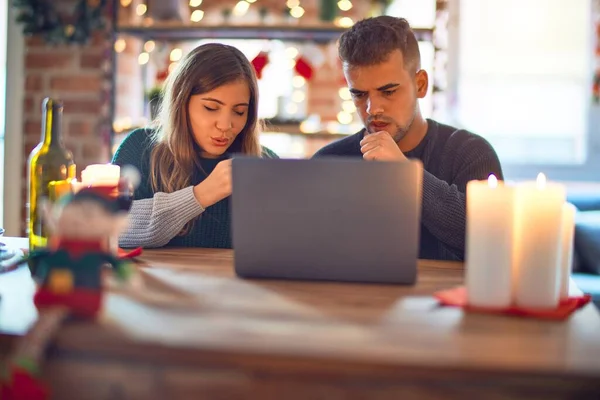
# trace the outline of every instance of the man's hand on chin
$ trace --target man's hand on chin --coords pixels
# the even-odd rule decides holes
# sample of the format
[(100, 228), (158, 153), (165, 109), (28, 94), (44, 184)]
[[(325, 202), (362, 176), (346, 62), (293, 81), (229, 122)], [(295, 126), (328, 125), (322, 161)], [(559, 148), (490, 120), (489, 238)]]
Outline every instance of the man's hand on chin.
[(380, 131), (371, 134), (367, 134), (360, 142), (361, 147), (361, 151), (365, 160), (390, 161), (403, 161), (407, 159), (399, 148), (397, 144), (389, 133), (385, 131)]

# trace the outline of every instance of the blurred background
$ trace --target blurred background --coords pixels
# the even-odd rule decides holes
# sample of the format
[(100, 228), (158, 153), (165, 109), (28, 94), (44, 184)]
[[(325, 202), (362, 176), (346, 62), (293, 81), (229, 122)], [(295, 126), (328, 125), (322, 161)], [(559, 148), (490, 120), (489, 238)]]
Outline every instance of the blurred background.
[(108, 162), (121, 140), (133, 129), (150, 123), (161, 85), (173, 66), (191, 49), (204, 42), (224, 42), (240, 48), (259, 72), (260, 99), (259, 112), (267, 124), (260, 141), (283, 157), (296, 158), (310, 157), (321, 146), (362, 129), (341, 72), (335, 44), (341, 33), (359, 19), (383, 14), (404, 17), (411, 23), (419, 39), (423, 67), (430, 75), (429, 95), (420, 101), (424, 116), (481, 134), (495, 146), (509, 180), (534, 179), (538, 172), (545, 172), (549, 178), (585, 186), (600, 181), (600, 137), (598, 20), (600, 8), (597, 0), (156, 0), (57, 0), (47, 3), (21, 0), (0, 5), (0, 141), (2, 162), (3, 216), (0, 225), (12, 230), (24, 220), (25, 169), (28, 153), (40, 141), (41, 100), (48, 95), (65, 100), (63, 130), (66, 146), (73, 151), (79, 172), (91, 163)]

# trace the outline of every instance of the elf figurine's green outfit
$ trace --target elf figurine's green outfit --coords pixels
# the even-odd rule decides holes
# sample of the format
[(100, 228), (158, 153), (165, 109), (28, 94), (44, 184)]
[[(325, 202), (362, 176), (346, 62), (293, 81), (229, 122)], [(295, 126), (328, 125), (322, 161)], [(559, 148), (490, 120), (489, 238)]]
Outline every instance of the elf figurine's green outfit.
[(129, 274), (129, 262), (121, 260), (109, 253), (103, 252), (98, 242), (93, 242), (77, 240), (62, 240), (58, 241), (58, 246), (56, 250), (41, 250), (31, 254), (30, 258), (30, 264), (35, 266), (34, 276), (38, 281), (39, 286), (34, 297), (34, 303), (38, 309), (54, 305), (66, 305), (70, 310), (72, 315), (91, 318), (95, 317), (101, 308), (102, 298), (101, 276), (103, 267), (111, 264), (121, 278), (126, 278)]

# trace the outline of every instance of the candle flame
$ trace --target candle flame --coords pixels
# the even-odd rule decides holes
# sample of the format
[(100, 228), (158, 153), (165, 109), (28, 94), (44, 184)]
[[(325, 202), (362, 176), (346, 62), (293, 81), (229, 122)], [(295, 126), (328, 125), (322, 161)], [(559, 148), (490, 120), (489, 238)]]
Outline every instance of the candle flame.
[(498, 181), (495, 175), (494, 174), (490, 174), (488, 178), (488, 186), (491, 188), (496, 188), (498, 185)]
[(536, 185), (538, 189), (544, 189), (546, 185), (546, 179), (547, 181), (545, 174), (544, 174), (540, 172), (537, 177), (536, 181)]

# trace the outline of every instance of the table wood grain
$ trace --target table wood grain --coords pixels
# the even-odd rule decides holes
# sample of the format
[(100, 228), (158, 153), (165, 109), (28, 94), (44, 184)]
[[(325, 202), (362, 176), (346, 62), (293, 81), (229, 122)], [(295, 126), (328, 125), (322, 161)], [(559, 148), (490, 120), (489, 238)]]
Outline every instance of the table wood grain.
[[(549, 321), (464, 312), (457, 308), (439, 306), (431, 294), (463, 283), (464, 271), (461, 263), (420, 260), (417, 282), (414, 286), (240, 279), (233, 272), (233, 251), (212, 249), (163, 249), (145, 251), (139, 260), (140, 282), (135, 290), (112, 285), (98, 323), (71, 322), (61, 330), (44, 369), (59, 398), (77, 398), (78, 393), (92, 386), (95, 398), (193, 398), (459, 398), (481, 396), (492, 399), (525, 398), (600, 398), (600, 316), (594, 305), (587, 305), (565, 321)], [(31, 283), (22, 269), (0, 277), (0, 332), (8, 335), (31, 323)], [(17, 286), (6, 290), (6, 281)], [(19, 291), (21, 300), (10, 300)]]

